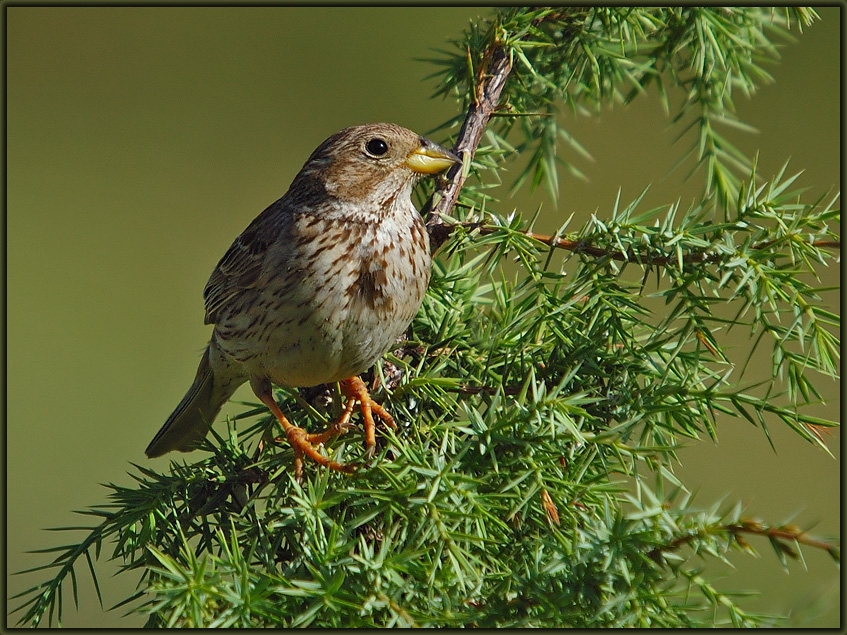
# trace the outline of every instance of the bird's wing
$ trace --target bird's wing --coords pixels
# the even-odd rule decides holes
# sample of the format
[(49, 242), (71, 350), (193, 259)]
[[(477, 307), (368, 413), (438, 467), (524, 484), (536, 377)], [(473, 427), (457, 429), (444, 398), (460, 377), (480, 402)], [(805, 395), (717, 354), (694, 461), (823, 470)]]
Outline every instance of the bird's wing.
[(205, 324), (217, 323), (221, 311), (238, 297), (254, 288), (264, 269), (270, 247), (291, 223), (291, 215), (287, 211), (284, 197), (274, 203), (258, 216), (232, 244), (217, 265), (204, 289), (204, 296), (206, 313)]

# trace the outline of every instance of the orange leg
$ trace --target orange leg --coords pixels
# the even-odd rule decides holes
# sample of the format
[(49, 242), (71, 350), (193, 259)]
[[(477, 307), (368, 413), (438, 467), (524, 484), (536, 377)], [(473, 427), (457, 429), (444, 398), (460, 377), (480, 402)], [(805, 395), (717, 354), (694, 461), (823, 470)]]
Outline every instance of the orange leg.
[(295, 479), (302, 480), (303, 456), (307, 456), (327, 468), (349, 474), (355, 472), (357, 466), (352, 464), (342, 464), (331, 460), (319, 453), (315, 446), (321, 444), (343, 433), (348, 429), (353, 410), (358, 400), (364, 421), (366, 458), (372, 457), (376, 443), (374, 413), (391, 429), (396, 429), (396, 425), (391, 415), (379, 404), (372, 399), (363, 381), (358, 376), (340, 381), (341, 392), (347, 400), (342, 414), (338, 421), (320, 433), (309, 433), (303, 429), (294, 425), (289, 422), (273, 398), (270, 381), (264, 380), (251, 380), (251, 385), (255, 393), (274, 415), (284, 430), (286, 437), (294, 452)]
[(375, 413), (389, 428), (396, 429), (396, 425), (391, 415), (379, 404), (372, 399), (363, 381), (358, 376), (340, 381), (341, 392), (348, 400), (344, 413), (339, 421), (334, 427), (341, 424), (346, 425), (352, 411), (354, 400), (359, 401), (364, 421), (366, 455), (369, 459), (374, 453), (376, 443), (375, 438), (375, 424), (373, 416)]
[(320, 433), (308, 433), (307, 440), (314, 444), (322, 444), (329, 440), (346, 432), (349, 426), (349, 423), (355, 403), (352, 399), (346, 403), (344, 411), (338, 421)]
[[(282, 427), (290, 444), (294, 450), (295, 462), (295, 477), (298, 481), (302, 479), (303, 457), (305, 455), (327, 468), (348, 474), (354, 472), (356, 468), (354, 465), (346, 465), (331, 460), (319, 453), (312, 442), (319, 442), (343, 432), (342, 422), (343, 418), (324, 433), (313, 435), (290, 423), (280, 409), (273, 397), (269, 381), (250, 381), (255, 393), (274, 415)], [(349, 413), (346, 418), (349, 420)], [(346, 427), (346, 420), (343, 424)]]

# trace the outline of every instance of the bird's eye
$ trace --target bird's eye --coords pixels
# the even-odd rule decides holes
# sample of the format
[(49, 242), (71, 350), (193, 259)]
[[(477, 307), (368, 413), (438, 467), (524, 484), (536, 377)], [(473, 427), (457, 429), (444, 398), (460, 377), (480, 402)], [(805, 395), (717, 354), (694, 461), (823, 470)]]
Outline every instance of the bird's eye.
[(365, 148), (368, 154), (377, 157), (384, 155), (388, 150), (388, 145), (382, 138), (373, 138), (366, 143)]

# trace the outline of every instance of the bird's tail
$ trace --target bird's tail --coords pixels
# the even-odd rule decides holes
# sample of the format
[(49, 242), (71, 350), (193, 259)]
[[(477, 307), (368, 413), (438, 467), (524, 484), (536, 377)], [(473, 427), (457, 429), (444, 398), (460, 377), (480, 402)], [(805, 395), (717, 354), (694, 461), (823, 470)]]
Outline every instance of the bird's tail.
[(210, 355), (213, 344), (210, 343), (203, 355), (193, 383), (187, 393), (145, 450), (147, 457), (154, 458), (174, 450), (185, 452), (194, 450), (207, 434), (214, 420), (222, 407), (242, 382), (228, 382), (224, 387), (218, 383), (210, 361)]

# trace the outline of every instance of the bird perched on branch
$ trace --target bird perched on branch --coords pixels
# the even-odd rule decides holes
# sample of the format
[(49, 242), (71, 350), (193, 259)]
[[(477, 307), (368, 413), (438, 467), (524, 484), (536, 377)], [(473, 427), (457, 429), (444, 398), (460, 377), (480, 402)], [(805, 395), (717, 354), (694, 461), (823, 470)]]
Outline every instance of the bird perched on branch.
[[(421, 305), (430, 277), (431, 261), (428, 236), (423, 221), (411, 201), (412, 188), (422, 176), (439, 173), (460, 160), (455, 154), (398, 125), (379, 123), (347, 128), (329, 137), (310, 156), (285, 195), (262, 212), (233, 243), (218, 264), (205, 287), (205, 322), (215, 327), (189, 391), (147, 447), (146, 454), (152, 458), (173, 450), (191, 451), (203, 440), (223, 405), (243, 383), (249, 381), (253, 391), (277, 418), (294, 450), (296, 475), (301, 477), (303, 455), (331, 469), (350, 473), (356, 468), (329, 460), (315, 446), (344, 431), (357, 401), (363, 414), (367, 454), (372, 454), (375, 444), (374, 415), (393, 428), (392, 416), (371, 398), (359, 375), (376, 362), (405, 330)], [(289, 422), (274, 399), (271, 386), (305, 387), (338, 381), (347, 401), (341, 418), (322, 433), (311, 434)]]

